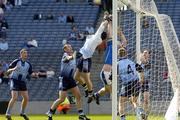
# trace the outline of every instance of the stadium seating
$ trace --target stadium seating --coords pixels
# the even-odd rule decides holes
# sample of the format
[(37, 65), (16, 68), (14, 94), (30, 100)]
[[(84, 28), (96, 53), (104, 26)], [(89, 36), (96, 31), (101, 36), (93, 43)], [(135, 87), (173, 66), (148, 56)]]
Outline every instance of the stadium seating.
[[(60, 61), (62, 54), (62, 40), (67, 37), (71, 29), (72, 24), (68, 23), (66, 24), (58, 23), (57, 20), (59, 13), (63, 11), (67, 15), (73, 15), (75, 19), (75, 24), (79, 30), (85, 30), (86, 25), (90, 24), (94, 24), (98, 16), (99, 10), (99, 6), (93, 6), (86, 3), (56, 3), (55, 1), (43, 0), (32, 0), (25, 6), (15, 7), (10, 11), (6, 11), (5, 16), (9, 24), (9, 29), (7, 33), (7, 40), (9, 44), (9, 48), (7, 52), (0, 51), (0, 58), (10, 63), (13, 59), (19, 58), (19, 51), (22, 47), (27, 38), (35, 38), (38, 42), (38, 48), (31, 48), (29, 51), (29, 60), (32, 64), (34, 70), (36, 71), (40, 70), (41, 66), (45, 67), (47, 70), (50, 66), (56, 73), (56, 77), (50, 80), (45, 78), (43, 79), (32, 79), (28, 84), (28, 88), (30, 88), (29, 92), (31, 101), (47, 101), (51, 100), (51, 101), (56, 99), (58, 95), (57, 91), (58, 89), (58, 75), (60, 67)], [(0, 86), (0, 95), (1, 93), (0, 101), (4, 101), (9, 100), (10, 96), (9, 91), (9, 86), (4, 84)], [(34, 13), (49, 14), (49, 10), (54, 16), (54, 20), (33, 20)], [(83, 45), (83, 41), (67, 41), (77, 50)]]

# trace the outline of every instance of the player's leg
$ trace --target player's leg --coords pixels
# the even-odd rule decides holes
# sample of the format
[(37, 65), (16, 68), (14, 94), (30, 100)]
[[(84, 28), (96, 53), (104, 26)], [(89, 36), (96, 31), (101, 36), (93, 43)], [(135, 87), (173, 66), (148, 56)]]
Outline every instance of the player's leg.
[(149, 102), (150, 96), (149, 92), (144, 92), (143, 96), (144, 94), (144, 102), (143, 107), (146, 114), (146, 119), (148, 117), (149, 111)]
[(78, 83), (82, 85), (85, 91), (85, 97), (89, 96), (88, 95), (88, 88), (86, 83), (81, 74), (83, 74), (78, 70), (80, 69), (76, 69), (75, 73), (74, 74), (74, 78), (77, 82), (78, 80)]
[(111, 93), (112, 91), (112, 84), (111, 86), (112, 82), (112, 76), (111, 78), (112, 74), (111, 70), (112, 66), (109, 64), (105, 64), (102, 69), (101, 74), (100, 72), (100, 77), (104, 85), (104, 87), (94, 94), (96, 101), (97, 104), (99, 104), (99, 97), (102, 96), (107, 93)]
[(23, 99), (22, 100), (21, 105), (20, 116), (22, 116), (25, 120), (29, 120), (29, 119), (26, 115), (25, 110), (27, 106), (29, 100), (28, 91), (21, 91), (19, 92)]
[(131, 93), (131, 101), (133, 106), (136, 111), (137, 117), (139, 117), (140, 116), (143, 120), (145, 117), (145, 113), (143, 109), (140, 104), (139, 102), (138, 104), (138, 99), (139, 95), (141, 88), (140, 90), (141, 86), (139, 82), (139, 81), (135, 81), (131, 82), (132, 83), (128, 86), (132, 89), (130, 89)]
[(48, 118), (48, 120), (52, 120), (52, 115), (55, 113), (56, 109), (60, 103), (61, 105), (62, 101), (63, 103), (64, 101), (67, 96), (67, 91), (59, 91), (59, 98), (55, 101), (54, 102), (51, 106), (49, 111), (47, 112)]
[(93, 85), (90, 78), (90, 72), (84, 73), (85, 72), (81, 73), (83, 78), (84, 78), (85, 81), (87, 85), (88, 91), (88, 97), (91, 97), (93, 94)]
[(123, 96), (120, 96), (119, 99), (119, 110), (120, 120), (126, 120), (125, 113), (125, 105), (128, 100), (128, 98)]
[(6, 116), (7, 120), (11, 120), (11, 110), (18, 97), (18, 91), (13, 91), (12, 89), (11, 94), (11, 98), (8, 105), (6, 112)]
[(126, 120), (125, 111), (125, 105), (128, 100), (129, 95), (130, 97), (130, 92), (128, 86), (130, 84), (122, 84), (121, 88), (119, 94), (120, 92), (119, 101), (119, 113), (121, 120)]
[(79, 119), (82, 120), (89, 120), (91, 119), (87, 118), (83, 111), (82, 106), (81, 95), (78, 87), (77, 86), (75, 87), (70, 89), (75, 97), (76, 99), (76, 103), (79, 116)]

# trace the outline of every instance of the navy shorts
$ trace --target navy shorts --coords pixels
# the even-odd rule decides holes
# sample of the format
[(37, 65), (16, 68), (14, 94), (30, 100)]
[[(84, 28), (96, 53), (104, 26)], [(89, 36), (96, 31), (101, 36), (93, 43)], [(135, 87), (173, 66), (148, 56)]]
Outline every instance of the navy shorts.
[(140, 88), (140, 84), (138, 80), (134, 81), (133, 81), (123, 84), (122, 85), (122, 86), (120, 90), (120, 96), (127, 97), (136, 96), (136, 98), (139, 94)]
[(142, 93), (147, 92), (149, 92), (149, 82), (147, 81), (145, 81), (144, 84), (141, 85), (141, 91)]
[(104, 60), (105, 64), (113, 65), (112, 64), (112, 41), (108, 41), (110, 42), (107, 42), (107, 47), (105, 53), (105, 62)]
[(81, 73), (82, 72), (86, 73), (90, 72), (91, 67), (92, 63), (92, 62), (91, 58), (84, 59), (81, 55), (81, 57), (77, 58), (77, 67)]
[(17, 91), (27, 91), (27, 89), (26, 82), (24, 81), (17, 80), (11, 79), (10, 82), (10, 90)]
[(59, 80), (59, 90), (64, 91), (66, 91), (77, 86), (76, 82), (72, 77), (66, 78), (68, 77), (60, 77)]

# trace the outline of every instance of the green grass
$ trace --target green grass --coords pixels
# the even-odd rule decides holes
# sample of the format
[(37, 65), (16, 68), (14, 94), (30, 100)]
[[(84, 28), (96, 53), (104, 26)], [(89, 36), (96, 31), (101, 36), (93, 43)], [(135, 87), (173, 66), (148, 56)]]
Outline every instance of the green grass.
[[(55, 115), (54, 117), (53, 115), (53, 120), (78, 120), (78, 115)], [(91, 120), (112, 120), (111, 116), (109, 115), (88, 115), (89, 118), (91, 118)], [(47, 116), (45, 115), (29, 115), (30, 120), (47, 120)], [(148, 120), (164, 120), (164, 117), (162, 116), (150, 116)], [(128, 116), (127, 115), (126, 120), (136, 120), (136, 117), (134, 116)], [(23, 120), (23, 118), (18, 116), (12, 116), (12, 119), (15, 120)], [(6, 120), (5, 117), (6, 116), (0, 115), (0, 120)], [(119, 120), (119, 116), (118, 119), (116, 120)]]

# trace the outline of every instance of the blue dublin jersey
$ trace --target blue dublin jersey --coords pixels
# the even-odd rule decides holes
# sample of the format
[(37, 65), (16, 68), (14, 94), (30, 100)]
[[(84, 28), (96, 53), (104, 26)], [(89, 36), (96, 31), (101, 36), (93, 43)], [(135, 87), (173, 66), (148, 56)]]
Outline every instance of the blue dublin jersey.
[(10, 78), (16, 80), (22, 81), (26, 81), (28, 75), (32, 74), (32, 67), (30, 63), (26, 61), (22, 61), (21, 59), (17, 59), (13, 61), (9, 66), (9, 68), (11, 68), (18, 67), (10, 74)]
[(133, 81), (139, 80), (138, 74), (136, 70), (136, 64), (132, 61), (126, 58), (122, 58), (124, 59), (120, 59), (118, 63), (118, 70), (120, 79), (122, 82), (123, 83), (127, 83)]

